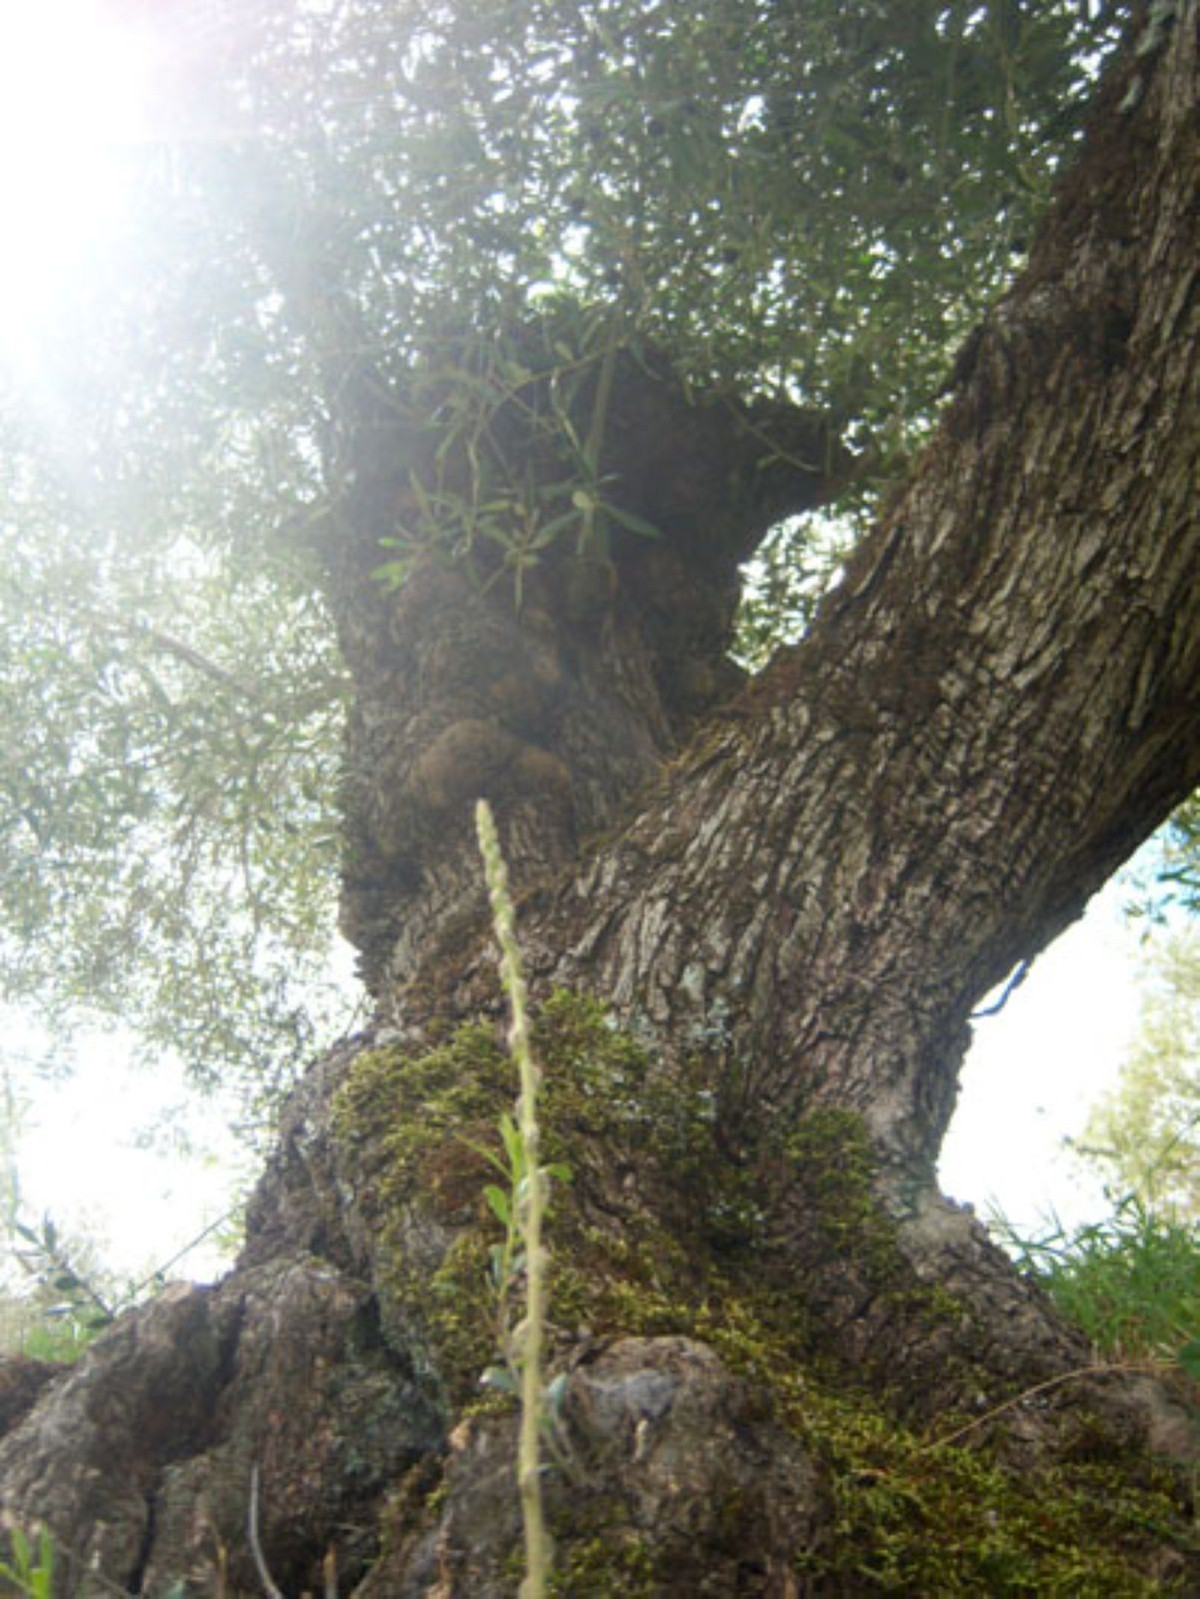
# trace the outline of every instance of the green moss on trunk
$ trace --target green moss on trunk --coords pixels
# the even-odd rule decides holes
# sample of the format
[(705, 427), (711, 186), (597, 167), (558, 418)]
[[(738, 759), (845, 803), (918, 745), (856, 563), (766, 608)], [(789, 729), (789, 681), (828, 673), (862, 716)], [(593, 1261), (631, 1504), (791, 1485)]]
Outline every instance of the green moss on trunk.
[[(558, 994), (542, 1010), (534, 1040), (543, 1075), (544, 1158), (572, 1166), (573, 1182), (555, 1192), (550, 1218), (552, 1358), (561, 1362), (583, 1337), (685, 1335), (708, 1345), (762, 1397), (763, 1415), (800, 1439), (820, 1468), (831, 1511), (820, 1546), (794, 1551), (794, 1575), (813, 1593), (1132, 1595), (1169, 1591), (1171, 1583), (1142, 1574), (1153, 1550), (1189, 1541), (1173, 1481), (1120, 1460), (1016, 1475), (976, 1449), (934, 1446), (896, 1421), (856, 1375), (839, 1366), (774, 1229), (782, 1207), (807, 1211), (819, 1260), (855, 1262), (874, 1294), (898, 1294), (935, 1321), (957, 1313), (948, 1296), (913, 1280), (874, 1192), (874, 1157), (861, 1120), (851, 1112), (822, 1108), (791, 1129), (739, 1140), (722, 1121), (720, 1082), (703, 1056), (666, 1072), (591, 999)], [(499, 1148), (495, 1124), (515, 1095), (512, 1069), (493, 1030), (470, 1025), (416, 1061), (384, 1048), (360, 1055), (335, 1100), (334, 1135), (375, 1227), (374, 1269), (385, 1322), (437, 1380), (451, 1410), (479, 1407), (479, 1376), (497, 1357), (496, 1306), (488, 1278), (489, 1252), (499, 1233), (481, 1193), (494, 1174), (483, 1151)], [(669, 1594), (695, 1591), (686, 1551), (661, 1549), (604, 1490), (559, 1484), (551, 1502), (557, 1505), (557, 1593)]]

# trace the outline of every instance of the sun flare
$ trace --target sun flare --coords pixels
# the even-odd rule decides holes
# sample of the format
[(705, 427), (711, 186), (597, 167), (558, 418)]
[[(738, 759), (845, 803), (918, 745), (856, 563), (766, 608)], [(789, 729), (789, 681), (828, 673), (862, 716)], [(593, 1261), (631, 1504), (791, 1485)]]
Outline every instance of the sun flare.
[(5, 223), (0, 250), (0, 324), (18, 327), (61, 290), (64, 279), (84, 268), (90, 252), (118, 220), (128, 196), (130, 151), (145, 137), (144, 117), (150, 60), (147, 40), (113, 10), (88, 0), (45, 0), (36, 6), (9, 2), (0, 9), (0, 206)]

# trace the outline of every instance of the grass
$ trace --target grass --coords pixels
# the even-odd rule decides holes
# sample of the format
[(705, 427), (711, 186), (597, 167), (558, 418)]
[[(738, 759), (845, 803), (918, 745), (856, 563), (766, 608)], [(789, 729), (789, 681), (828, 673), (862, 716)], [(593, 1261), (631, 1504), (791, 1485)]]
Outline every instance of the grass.
[(1021, 1269), (1036, 1279), (1048, 1292), (1062, 1313), (1085, 1332), (1100, 1354), (1110, 1360), (1178, 1363), (1191, 1377), (1200, 1377), (1200, 1238), (1195, 1227), (1169, 1213), (1154, 1211), (1133, 1193), (1116, 1200), (1108, 1218), (1069, 1231), (1055, 1219), (1041, 1235), (1023, 1236), (1001, 1218), (992, 1228)]

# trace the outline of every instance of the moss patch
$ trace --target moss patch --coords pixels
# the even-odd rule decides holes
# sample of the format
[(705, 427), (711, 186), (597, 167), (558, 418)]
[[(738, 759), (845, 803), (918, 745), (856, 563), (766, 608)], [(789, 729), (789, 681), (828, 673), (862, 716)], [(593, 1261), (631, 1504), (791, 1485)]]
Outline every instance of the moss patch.
[(1056, 1467), (1025, 1476), (1007, 1472), (979, 1451), (937, 1446), (894, 1421), (866, 1394), (833, 1391), (798, 1364), (777, 1310), (742, 1300), (734, 1317), (698, 1318), (694, 1332), (769, 1397), (775, 1418), (804, 1442), (823, 1470), (834, 1511), (823, 1545), (796, 1555), (794, 1570), (820, 1592), (874, 1592), (931, 1595), (1021, 1594), (1076, 1596), (1145, 1595), (1173, 1591), (1170, 1584), (1144, 1575), (1137, 1565), (1166, 1543), (1188, 1548), (1191, 1539), (1172, 1479), (1139, 1461), (1135, 1474), (1121, 1464)]
[(882, 1283), (894, 1277), (901, 1264), (891, 1225), (881, 1213), (871, 1190), (876, 1166), (874, 1154), (860, 1116), (841, 1108), (819, 1107), (782, 1138), (781, 1149), (788, 1187), (799, 1190), (832, 1253), (866, 1262), (871, 1275)]
[(617, 1529), (589, 1537), (564, 1528), (560, 1559), (550, 1575), (548, 1590), (553, 1599), (578, 1599), (585, 1594), (590, 1599), (651, 1599), (662, 1593), (659, 1566), (650, 1542), (644, 1537)]
[[(580, 1335), (686, 1335), (708, 1344), (761, 1395), (764, 1415), (799, 1437), (822, 1470), (832, 1511), (819, 1547), (795, 1553), (795, 1573), (809, 1591), (834, 1593), (1136, 1595), (1170, 1591), (1170, 1582), (1141, 1574), (1157, 1549), (1191, 1546), (1174, 1487), (1144, 1465), (1074, 1465), (1021, 1476), (1004, 1470), (979, 1450), (931, 1446), (896, 1420), (831, 1358), (808, 1292), (772, 1234), (782, 1207), (814, 1217), (814, 1283), (829, 1263), (850, 1262), (874, 1294), (900, 1294), (934, 1321), (958, 1314), (948, 1296), (913, 1282), (873, 1193), (874, 1159), (861, 1120), (846, 1111), (821, 1109), (784, 1133), (736, 1139), (720, 1107), (720, 1087), (708, 1061), (673, 1062), (669, 1076), (591, 1000), (559, 994), (545, 1006), (534, 1033), (542, 1077), (544, 1160), (570, 1164), (574, 1181), (555, 1192), (547, 1240), (552, 1262), (550, 1317), (563, 1343)], [(333, 1131), (375, 1226), (376, 1282), (385, 1313), (439, 1380), (451, 1408), (478, 1404), (480, 1375), (495, 1359), (498, 1329), (487, 1264), (499, 1231), (481, 1196), (495, 1174), (482, 1150), (499, 1150), (496, 1119), (513, 1104), (514, 1074), (493, 1030), (472, 1025), (416, 1061), (384, 1049), (361, 1055), (335, 1101)], [(651, 1538), (609, 1504), (610, 1526), (596, 1527), (596, 1498), (583, 1488), (571, 1501), (570, 1525), (559, 1528), (555, 1593), (672, 1593), (673, 1571)]]
[(358, 1057), (333, 1102), (332, 1127), (344, 1168), (353, 1172), (363, 1213), (373, 1222), (375, 1283), (387, 1327), (404, 1329), (406, 1342), (419, 1367), (436, 1376), (451, 1405), (460, 1405), (477, 1392), (480, 1374), (493, 1359), (496, 1344), (495, 1307), (486, 1279), (490, 1238), (481, 1223), (481, 1188), (494, 1175), (482, 1150), (500, 1149), (495, 1122), (513, 1098), (509, 1066), (490, 1029), (471, 1025), (460, 1029), (444, 1044), (415, 1061), (392, 1049), (369, 1050)]

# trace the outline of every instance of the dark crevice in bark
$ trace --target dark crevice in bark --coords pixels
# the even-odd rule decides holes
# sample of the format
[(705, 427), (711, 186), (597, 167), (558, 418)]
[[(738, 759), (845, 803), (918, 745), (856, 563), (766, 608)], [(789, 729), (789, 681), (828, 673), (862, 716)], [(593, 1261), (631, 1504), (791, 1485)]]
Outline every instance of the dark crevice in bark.
[(14, 1355), (0, 1358), (0, 1438), (16, 1426), (32, 1408), (45, 1388), (64, 1373), (61, 1366), (21, 1355)]
[(126, 1592), (132, 1595), (141, 1595), (144, 1591), (144, 1579), (154, 1548), (158, 1530), (157, 1505), (157, 1493), (153, 1488), (145, 1493), (145, 1525), (141, 1548), (138, 1552), (137, 1560), (124, 1585)]

